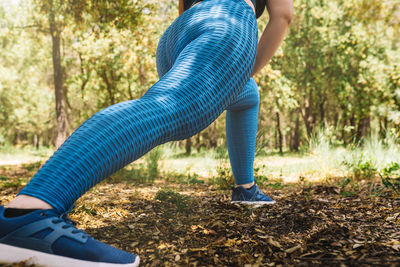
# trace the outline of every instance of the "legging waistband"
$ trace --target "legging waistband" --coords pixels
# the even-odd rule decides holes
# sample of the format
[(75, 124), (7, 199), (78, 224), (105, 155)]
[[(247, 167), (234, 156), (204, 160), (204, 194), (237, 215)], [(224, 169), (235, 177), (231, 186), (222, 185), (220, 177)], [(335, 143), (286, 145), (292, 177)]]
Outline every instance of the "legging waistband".
[[(196, 4), (202, 1), (203, 0), (195, 0), (190, 7), (192, 7)], [(256, 0), (249, 0), (253, 3), (254, 7), (255, 9), (256, 7)]]

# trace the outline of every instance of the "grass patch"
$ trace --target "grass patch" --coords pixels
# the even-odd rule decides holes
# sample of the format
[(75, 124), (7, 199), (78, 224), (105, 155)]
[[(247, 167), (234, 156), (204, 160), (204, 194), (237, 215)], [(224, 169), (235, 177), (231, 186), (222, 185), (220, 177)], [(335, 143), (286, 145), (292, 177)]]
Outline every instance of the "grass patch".
[(273, 189), (282, 189), (287, 185), (282, 184), (282, 182), (273, 182), (275, 183), (270, 183), (262, 184), (267, 187), (271, 187)]
[(350, 197), (358, 194), (357, 192), (351, 191), (344, 191), (340, 193), (342, 195), (340, 196), (346, 197)]
[(83, 213), (93, 216), (96, 216), (97, 214), (97, 212), (93, 209), (89, 207), (86, 207), (85, 205), (81, 205), (83, 206), (80, 206), (76, 208), (74, 208), (71, 212), (72, 214), (76, 214)]
[(400, 164), (396, 162), (391, 162), (388, 166), (383, 169), (379, 174), (382, 181), (382, 183), (385, 187), (390, 189), (394, 191), (396, 194), (400, 194)]
[(152, 179), (148, 179), (149, 176), (145, 166), (142, 162), (141, 164), (137, 164), (133, 166), (131, 165), (120, 170), (115, 173), (110, 177), (110, 181), (116, 183), (122, 182), (126, 182), (136, 184), (142, 184), (154, 181)]
[(183, 195), (173, 190), (169, 189), (162, 189), (156, 193), (155, 199), (165, 203), (169, 203), (175, 205), (178, 211), (182, 211), (186, 209), (189, 206), (191, 198), (188, 196)]
[[(357, 144), (352, 144), (346, 147), (340, 144), (329, 131), (320, 131), (311, 138), (308, 149), (302, 149), (302, 153), (286, 153), (282, 156), (273, 152), (260, 150), (255, 159), (254, 174), (257, 183), (269, 187), (278, 189), (289, 183), (302, 183), (302, 179), (312, 182), (344, 181), (347, 177), (351, 185), (364, 180), (368, 181), (378, 179), (385, 186), (399, 193), (399, 181), (393, 169), (394, 164), (400, 164), (400, 146), (398, 138), (389, 135), (384, 139), (380, 139), (376, 136), (372, 136)], [(134, 163), (112, 175), (111, 182), (125, 181), (137, 184), (152, 183), (157, 179), (162, 179), (181, 184), (200, 184), (206, 182), (213, 185), (218, 189), (228, 189), (235, 184), (229, 161), (226, 147), (219, 147), (213, 150), (202, 149), (198, 152), (193, 152), (191, 156), (183, 155), (184, 149), (179, 147), (174, 143), (170, 143), (158, 147)], [(0, 160), (6, 158), (10, 153), (16, 156), (22, 155), (21, 161), (27, 159), (26, 163), (22, 165), (22, 169), (31, 172), (36, 171), (43, 161), (37, 160), (36, 154), (46, 154), (49, 150), (44, 149), (36, 152), (30, 148), (1, 148)], [(24, 154), (31, 156), (24, 158)]]
[(41, 161), (38, 161), (36, 162), (23, 164), (22, 167), (24, 169), (28, 171), (28, 172), (37, 171), (40, 167), (42, 163)]
[(12, 179), (10, 180), (6, 178), (7, 179), (0, 179), (3, 181), (0, 186), (2, 188), (19, 188), (27, 184), (26, 179), (18, 178), (20, 179)]
[(365, 158), (363, 153), (359, 154), (361, 155), (354, 155), (356, 156), (349, 161), (346, 161), (348, 160), (343, 161), (343, 165), (347, 167), (349, 170), (353, 178), (357, 181), (362, 180), (360, 179), (365, 179), (369, 180), (375, 177), (377, 173), (377, 168), (376, 168), (372, 158)]
[(175, 172), (171, 172), (169, 173), (165, 173), (164, 176), (167, 181), (170, 182), (181, 184), (204, 184), (204, 181), (199, 179), (200, 176), (198, 174), (194, 173), (188, 172), (188, 174), (177, 173)]
[(230, 167), (230, 166), (226, 160), (220, 160), (218, 165), (217, 166), (216, 170), (217, 174), (211, 178), (209, 182), (215, 187), (220, 190), (227, 190), (233, 188), (231, 187), (235, 185), (235, 183), (232, 171)]
[(150, 183), (150, 184), (154, 182), (154, 180), (160, 177), (160, 166), (161, 162), (160, 160), (163, 154), (161, 148), (156, 148), (151, 151), (144, 157), (144, 161), (134, 163), (120, 170), (115, 173), (110, 177), (111, 181), (116, 183), (124, 181), (136, 184)]

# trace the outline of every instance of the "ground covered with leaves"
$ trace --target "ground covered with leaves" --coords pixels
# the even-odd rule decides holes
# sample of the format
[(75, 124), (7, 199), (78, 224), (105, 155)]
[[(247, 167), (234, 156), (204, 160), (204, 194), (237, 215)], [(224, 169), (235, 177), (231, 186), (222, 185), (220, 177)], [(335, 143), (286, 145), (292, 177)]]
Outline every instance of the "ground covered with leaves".
[[(356, 188), (330, 183), (310, 184), (304, 183), (288, 185), (276, 183), (262, 188), (278, 202), (274, 205), (255, 208), (230, 203), (230, 191), (218, 189), (213, 185), (203, 184), (173, 184), (157, 180), (150, 184), (137, 185), (124, 181), (104, 182), (92, 189), (78, 201), (70, 217), (79, 223), (78, 227), (85, 230), (94, 237), (107, 243), (139, 255), (143, 266), (302, 266), (326, 265), (331, 266), (400, 266), (400, 197), (377, 182), (358, 183)], [(0, 172), (0, 204), (5, 205), (22, 188), (37, 167), (1, 167)]]

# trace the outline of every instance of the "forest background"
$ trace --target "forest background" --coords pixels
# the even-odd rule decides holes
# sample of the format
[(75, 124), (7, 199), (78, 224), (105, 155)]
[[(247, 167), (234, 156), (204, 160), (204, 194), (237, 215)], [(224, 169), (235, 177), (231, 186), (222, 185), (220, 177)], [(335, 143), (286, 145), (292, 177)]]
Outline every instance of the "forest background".
[[(205, 130), (189, 139), (163, 145), (114, 174), (81, 197), (69, 215), (84, 230), (100, 241), (140, 255), (142, 266), (393, 266), (400, 262), (400, 12), (400, 2), (396, 0), (294, 0), (295, 12), (289, 32), (273, 59), (255, 78), (259, 86), (261, 99), (254, 170), (257, 184), (276, 201), (275, 205), (258, 208), (230, 204), (231, 187), (234, 183), (226, 147), (224, 114)], [(0, 206), (9, 203), (45, 161), (74, 129), (99, 110), (118, 102), (139, 98), (158, 80), (155, 61), (157, 42), (163, 32), (178, 15), (177, 0), (0, 0)], [(266, 11), (258, 21), (260, 32), (269, 20)]]
[[(295, 15), (288, 34), (283, 44), (269, 64), (255, 78), (259, 86), (261, 97), (256, 164), (260, 170), (281, 178), (296, 168), (296, 178), (324, 169), (323, 177), (341, 176), (341, 167), (357, 176), (357, 172), (376, 174), (400, 162), (400, 27), (400, 5), (398, 1), (386, 0), (379, 1), (365, 0), (342, 1), (314, 0), (294, 0)], [(71, 132), (96, 112), (112, 104), (141, 97), (158, 79), (155, 61), (157, 42), (163, 32), (177, 16), (177, 1), (134, 0), (108, 1), (85, 0), (2, 0), (0, 6), (0, 141), (1, 159), (7, 163), (14, 157), (23, 158), (22, 153), (47, 157), (63, 142)], [(225, 135), (224, 114), (205, 130), (189, 139), (171, 144), (149, 156), (154, 159), (188, 156), (185, 163), (196, 157), (220, 159), (227, 159)], [(201, 175), (203, 167), (195, 168), (193, 162), (181, 165), (185, 172), (192, 168)], [(260, 32), (269, 20), (266, 12), (258, 21)], [(210, 165), (208, 175), (219, 167), (205, 160), (203, 165)], [(269, 161), (285, 162), (268, 165), (263, 156), (276, 156)], [(281, 160), (285, 154), (287, 161)]]

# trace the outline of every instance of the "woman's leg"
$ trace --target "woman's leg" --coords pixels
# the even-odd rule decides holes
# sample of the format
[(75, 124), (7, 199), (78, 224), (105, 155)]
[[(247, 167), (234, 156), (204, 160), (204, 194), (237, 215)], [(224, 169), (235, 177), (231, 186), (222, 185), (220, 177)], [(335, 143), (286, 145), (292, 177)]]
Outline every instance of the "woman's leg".
[[(75, 131), (68, 139), (44, 165), (21, 192), (20, 196), (33, 197), (56, 208), (32, 211), (6, 209), (0, 206), (0, 262), (13, 262), (34, 258), (36, 264), (56, 265), (61, 263), (70, 266), (95, 266), (99, 263), (112, 263), (116, 266), (137, 266), (139, 261), (137, 256), (117, 249), (95, 240), (73, 226), (61, 213), (67, 211), (80, 195), (109, 175), (144, 154), (156, 145), (172, 140), (184, 139), (205, 128), (220, 115), (239, 93), (249, 78), (255, 59), (257, 40), (257, 30), (255, 17), (251, 8), (242, 0), (205, 0), (181, 16), (171, 25), (162, 38), (157, 60), (161, 79), (140, 99), (121, 103), (107, 108), (96, 114)], [(33, 208), (29, 205), (17, 208)]]
[(237, 202), (255, 205), (262, 205), (273, 204), (276, 202), (265, 195), (254, 182), (254, 176), (253, 169), (257, 130), (259, 103), (259, 93), (257, 85), (253, 79), (250, 79), (231, 105), (227, 108), (226, 125), (226, 132), (229, 155), (233, 173), (237, 187), (233, 189), (232, 196), (232, 202)]
[(115, 249), (95, 240), (73, 226), (61, 213), (67, 211), (79, 197), (95, 184), (147, 152), (152, 148), (167, 141), (186, 138), (205, 128), (220, 115), (239, 93), (248, 80), (254, 64), (257, 42), (257, 30), (255, 17), (251, 8), (242, 0), (205, 0), (200, 4), (195, 6), (178, 18), (168, 29), (161, 42), (158, 63), (167, 61), (168, 69), (160, 70), (162, 78), (140, 99), (116, 104), (99, 112), (77, 129), (43, 166), (19, 195), (38, 198), (56, 209), (31, 211), (24, 215), (8, 214), (5, 208), (0, 206), (0, 262), (11, 262), (35, 258), (39, 264), (55, 265), (60, 264), (71, 266), (97, 266), (98, 262), (127, 266), (137, 266), (139, 258), (135, 255)]
[(227, 108), (226, 121), (226, 134), (229, 156), (236, 185), (242, 185), (254, 183), (254, 178), (253, 169), (257, 130), (259, 103), (259, 93), (256, 82), (251, 78), (232, 104)]
[(67, 211), (79, 197), (97, 183), (144, 154), (157, 145), (173, 140), (188, 138), (206, 127), (219, 116), (238, 94), (247, 82), (254, 63), (257, 39), (257, 31), (255, 17), (250, 7), (242, 0), (223, 0), (219, 1), (205, 0), (203, 2), (187, 11), (172, 24), (161, 41), (165, 42), (167, 50), (158, 52), (167, 61), (171, 62), (172, 67), (141, 99), (120, 103), (107, 108), (96, 114), (75, 131), (37, 173), (20, 194), (36, 197), (48, 203), (60, 211)]

